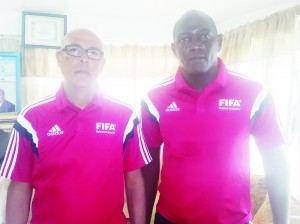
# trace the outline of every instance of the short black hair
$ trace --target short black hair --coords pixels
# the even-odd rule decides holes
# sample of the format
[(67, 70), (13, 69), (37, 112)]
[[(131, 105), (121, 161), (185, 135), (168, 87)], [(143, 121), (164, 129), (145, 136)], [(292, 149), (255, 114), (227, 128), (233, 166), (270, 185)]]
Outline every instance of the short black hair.
[(196, 18), (200, 18), (206, 21), (211, 27), (213, 32), (218, 33), (216, 25), (213, 19), (207, 14), (199, 10), (190, 10), (188, 11), (187, 11), (183, 14), (182, 15), (177, 21), (174, 26), (173, 33), (173, 38), (175, 41), (175, 37), (179, 29), (182, 25), (182, 24), (186, 19), (196, 17)]

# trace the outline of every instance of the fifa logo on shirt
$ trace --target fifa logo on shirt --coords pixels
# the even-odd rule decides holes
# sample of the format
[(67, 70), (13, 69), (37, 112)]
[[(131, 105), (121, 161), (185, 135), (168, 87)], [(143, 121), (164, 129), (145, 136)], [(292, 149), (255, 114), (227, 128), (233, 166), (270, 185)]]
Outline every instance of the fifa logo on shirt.
[(116, 132), (116, 124), (110, 123), (108, 123), (96, 122), (96, 133), (102, 133), (111, 134), (115, 134)]
[(222, 110), (240, 110), (241, 108), (241, 100), (233, 99), (219, 99), (219, 109)]

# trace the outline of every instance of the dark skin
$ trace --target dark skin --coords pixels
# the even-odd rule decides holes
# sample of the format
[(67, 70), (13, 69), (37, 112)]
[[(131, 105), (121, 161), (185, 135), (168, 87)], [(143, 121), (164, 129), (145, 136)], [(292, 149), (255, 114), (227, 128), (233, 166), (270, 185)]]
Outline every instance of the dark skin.
[[(175, 25), (173, 32), (174, 43), (172, 43), (172, 49), (179, 62), (180, 71), (183, 77), (190, 87), (200, 92), (216, 78), (219, 69), (218, 56), (217, 56), (222, 44), (222, 37), (217, 32), (215, 24), (209, 16), (199, 11), (188, 11), (179, 19)], [(289, 210), (289, 176), (288, 161), (286, 155), (286, 151), (284, 145), (279, 147), (270, 149), (260, 149), (265, 172), (267, 187), (272, 210), (274, 224), (288, 224)], [(149, 165), (142, 168), (143, 175), (145, 180), (147, 203), (147, 223), (150, 223), (154, 203), (157, 192), (160, 168), (160, 148), (149, 148), (153, 160)]]
[(186, 82), (193, 88), (198, 91), (202, 91), (207, 85), (215, 79), (218, 72), (218, 53), (221, 47), (222, 41), (222, 36), (217, 34), (216, 26), (210, 17), (198, 11), (190, 11), (179, 19), (174, 28), (173, 35), (174, 42), (171, 47), (180, 64), (180, 70)]
[[(216, 26), (210, 17), (198, 11), (189, 11), (178, 20), (174, 27), (173, 33), (174, 43), (171, 44), (172, 49), (180, 64), (180, 70), (186, 82), (194, 89), (200, 92), (211, 82), (216, 78), (218, 71), (218, 52), (221, 48), (222, 40), (221, 36), (217, 34)], [(160, 153), (160, 148), (148, 148), (153, 159), (153, 160), (150, 164), (142, 168), (143, 175), (144, 175), (146, 189), (147, 207), (147, 213), (146, 217), (147, 223), (150, 223), (154, 202), (157, 192), (160, 168), (160, 161), (159, 157)]]

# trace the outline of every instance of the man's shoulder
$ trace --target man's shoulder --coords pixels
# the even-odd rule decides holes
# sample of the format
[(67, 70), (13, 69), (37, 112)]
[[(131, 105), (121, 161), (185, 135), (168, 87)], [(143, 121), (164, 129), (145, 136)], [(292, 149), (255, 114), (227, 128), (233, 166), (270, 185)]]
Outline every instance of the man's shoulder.
[(7, 100), (6, 100), (2, 103), (10, 106), (14, 106), (15, 105), (11, 102)]
[(235, 71), (229, 70), (227, 71), (228, 75), (229, 82), (233, 83), (237, 85), (244, 86), (257, 86), (259, 88), (263, 88), (263, 84), (255, 80), (251, 77), (245, 75)]
[(26, 114), (37, 113), (41, 115), (42, 112), (46, 112), (54, 108), (55, 100), (56, 100), (56, 96), (57, 95), (53, 94), (36, 101), (28, 105), (22, 110), (20, 114)]
[(134, 111), (133, 107), (129, 104), (120, 99), (114, 97), (109, 95), (103, 95), (103, 99), (104, 99), (102, 103), (103, 104), (102, 106), (107, 109), (112, 111), (116, 111), (116, 112), (120, 113), (121, 111), (131, 113)]
[(171, 75), (164, 79), (151, 86), (146, 93), (151, 95), (154, 94), (161, 94), (162, 92), (171, 91), (173, 88), (176, 80), (175, 75)]

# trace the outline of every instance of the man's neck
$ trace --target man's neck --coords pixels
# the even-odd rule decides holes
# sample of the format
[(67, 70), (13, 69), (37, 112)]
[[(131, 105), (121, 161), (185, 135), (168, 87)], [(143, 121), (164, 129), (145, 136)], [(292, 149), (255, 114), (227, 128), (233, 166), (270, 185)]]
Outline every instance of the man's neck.
[(199, 92), (202, 92), (205, 88), (208, 85), (215, 80), (218, 74), (218, 66), (214, 68), (213, 68), (207, 72), (194, 74), (189, 73), (183, 69), (181, 69), (181, 72), (183, 77), (190, 87), (194, 89)]
[(64, 92), (67, 99), (75, 106), (81, 109), (85, 108), (88, 104), (90, 104), (93, 99), (95, 95), (97, 90), (96, 85), (88, 88), (79, 88), (69, 87), (66, 85), (64, 85)]

